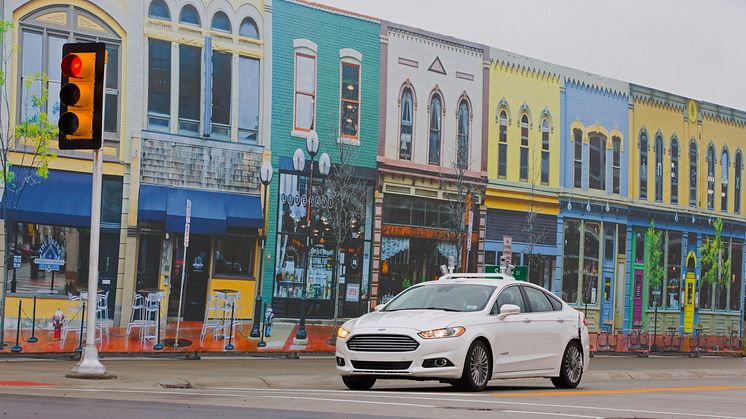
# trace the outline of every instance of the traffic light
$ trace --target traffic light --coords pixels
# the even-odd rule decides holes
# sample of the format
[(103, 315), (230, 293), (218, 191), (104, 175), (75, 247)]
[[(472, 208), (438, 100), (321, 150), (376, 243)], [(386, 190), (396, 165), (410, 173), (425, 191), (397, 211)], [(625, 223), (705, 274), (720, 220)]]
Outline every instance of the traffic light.
[(62, 74), (60, 95), (61, 109), (58, 123), (59, 133), (59, 149), (100, 149), (102, 145), (103, 103), (106, 50), (104, 43), (67, 43), (63, 45), (61, 66)]

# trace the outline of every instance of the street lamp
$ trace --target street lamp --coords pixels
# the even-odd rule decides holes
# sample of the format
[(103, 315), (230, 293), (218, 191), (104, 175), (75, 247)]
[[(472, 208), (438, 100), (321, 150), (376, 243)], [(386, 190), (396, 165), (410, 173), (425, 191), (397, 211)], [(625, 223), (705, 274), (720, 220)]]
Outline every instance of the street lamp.
[[(307, 196), (306, 225), (306, 243), (305, 272), (302, 285), (299, 328), (295, 336), (295, 341), (305, 341), (307, 337), (305, 326), (307, 290), (308, 277), (310, 272), (311, 226), (312, 219), (311, 214), (313, 195), (314, 162), (319, 149), (319, 140), (316, 131), (312, 129), (307, 137), (306, 146), (307, 151), (310, 156), (311, 163), (308, 189)], [(305, 166), (305, 155), (302, 149), (298, 148), (293, 155), (293, 162), (294, 168), (301, 176), (304, 172)], [(327, 153), (322, 153), (319, 160), (319, 173), (324, 176), (328, 175), (331, 165), (330, 159)]]
[[(262, 312), (262, 292), (263, 276), (264, 256), (266, 240), (266, 226), (263, 224), (261, 239), (261, 257), (259, 266), (258, 285), (255, 303), (254, 323), (250, 335), (251, 338), (260, 338), (260, 327)], [(271, 183), (273, 174), (273, 169), (270, 161), (264, 160), (260, 169), (260, 180), (264, 187), (264, 192), (262, 204), (263, 218), (265, 224), (267, 222), (266, 217), (267, 195), (270, 183)]]

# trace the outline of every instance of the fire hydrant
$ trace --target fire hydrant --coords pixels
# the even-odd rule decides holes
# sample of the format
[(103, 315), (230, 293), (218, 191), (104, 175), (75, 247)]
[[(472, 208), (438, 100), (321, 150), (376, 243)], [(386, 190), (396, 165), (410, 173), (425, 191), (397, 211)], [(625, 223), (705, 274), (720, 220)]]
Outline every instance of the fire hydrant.
[(273, 310), (271, 306), (266, 307), (265, 318), (265, 336), (270, 338), (271, 334), (271, 330), (273, 318), (274, 317)]
[(58, 308), (52, 318), (54, 331), (53, 334), (53, 340), (57, 341), (61, 339), (61, 330), (63, 325), (63, 321), (65, 317), (59, 308)]

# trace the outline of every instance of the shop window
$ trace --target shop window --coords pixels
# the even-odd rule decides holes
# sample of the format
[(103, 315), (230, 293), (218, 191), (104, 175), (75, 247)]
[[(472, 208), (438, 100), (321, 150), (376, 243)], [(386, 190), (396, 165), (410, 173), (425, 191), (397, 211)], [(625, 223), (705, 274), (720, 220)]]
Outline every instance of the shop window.
[(102, 187), (101, 221), (110, 225), (118, 225), (121, 223), (122, 209), (123, 186), (121, 177), (111, 177), (107, 176), (103, 178)]
[(599, 133), (589, 133), (589, 188), (605, 191), (606, 187), (606, 137)]
[(682, 276), (681, 270), (682, 256), (682, 237), (681, 233), (675, 232), (668, 232), (667, 250), (668, 254), (667, 259), (664, 304), (666, 308), (673, 309), (678, 309), (680, 305), (680, 283)]
[(411, 160), (412, 156), (412, 144), (413, 122), (413, 95), (412, 91), (408, 86), (402, 90), (401, 105), (400, 140), (399, 143), (399, 158), (403, 160)]
[(564, 250), (562, 280), (562, 294), (561, 299), (571, 304), (577, 303), (578, 279), (580, 256), (580, 222), (575, 220), (565, 220), (564, 225)]
[(166, 20), (170, 20), (170, 13), (167, 5), (164, 0), (153, 0), (150, 5), (149, 12), (149, 17), (153, 18)]
[(693, 207), (697, 207), (697, 166), (698, 154), (696, 142), (692, 140), (689, 146), (689, 170), (690, 174), (689, 181), (689, 205)]
[(467, 99), (461, 99), (459, 106), (458, 116), (457, 143), (457, 164), (460, 169), (468, 169), (469, 163), (469, 134), (470, 112), (469, 105)]
[(652, 309), (658, 304), (658, 307), (661, 308), (665, 306), (665, 294), (664, 294), (666, 286), (665, 267), (665, 231), (656, 230), (656, 233), (661, 234), (660, 243), (660, 259), (657, 261), (652, 261), (658, 264), (658, 266), (664, 266), (664, 277), (656, 288), (648, 281), (648, 289), (649, 293), (648, 298), (648, 307)]
[(215, 250), (213, 262), (214, 276), (223, 276), (248, 278), (254, 276), (254, 264), (253, 257), (255, 246), (254, 239), (250, 238), (231, 238), (227, 239), (218, 239), (215, 243)]
[(180, 23), (189, 24), (199, 26), (200, 24), (200, 18), (198, 13), (195, 7), (191, 5), (187, 4), (182, 9), (180, 15)]
[(619, 225), (618, 232), (617, 249), (617, 253), (620, 255), (626, 255), (626, 236), (627, 234), (626, 227), (622, 225)]
[(655, 200), (662, 203), (663, 197), (663, 157), (664, 153), (663, 146), (663, 140), (660, 135), (656, 135), (655, 142), (655, 190), (654, 192)]
[(582, 182), (582, 142), (583, 132), (579, 129), (573, 129), (574, 147), (574, 154), (573, 158), (574, 166), (574, 188), (582, 188)]
[(598, 281), (599, 273), (599, 254), (600, 232), (600, 225), (597, 223), (584, 223), (584, 241), (583, 264), (583, 298), (582, 302), (585, 304), (595, 304), (597, 300)]
[[(700, 288), (699, 309), (713, 309), (714, 284), (706, 285), (704, 281), (700, 280)], [(701, 271), (700, 278), (704, 277), (706, 273), (713, 269), (717, 269), (717, 266), (710, 264), (705, 261), (700, 259), (701, 267)], [(704, 236), (701, 238), (703, 249), (705, 246), (707, 240), (711, 241), (715, 238), (711, 236)]]
[(639, 180), (639, 195), (640, 199), (645, 200), (647, 199), (648, 182), (648, 141), (647, 132), (641, 132), (639, 137), (640, 157)]
[(150, 39), (148, 41), (149, 48), (148, 95), (148, 128), (154, 130), (159, 130), (168, 131), (170, 118), (171, 58), (171, 43), (166, 41)]
[(505, 110), (501, 110), (499, 118), (498, 160), (498, 177), (505, 178), (507, 173), (507, 154), (508, 150), (507, 137), (507, 115)]
[(239, 29), (239, 35), (242, 36), (255, 39), (259, 39), (259, 32), (256, 24), (254, 20), (249, 17), (245, 17), (242, 22)]
[(442, 136), (442, 102), (440, 97), (438, 94), (434, 94), (431, 100), (430, 109), (429, 141), (429, 146), (428, 163), (432, 165), (440, 165), (441, 138)]
[(722, 212), (727, 212), (728, 208), (728, 195), (729, 173), (729, 169), (730, 165), (729, 156), (727, 149), (723, 149), (721, 156), (721, 199), (720, 208)]
[(742, 154), (739, 149), (736, 154), (734, 169), (734, 213), (740, 213), (741, 195), (742, 172), (743, 164)]
[(521, 131), (520, 154), (520, 167), (519, 176), (521, 181), (528, 181), (529, 159), (529, 141), (528, 137), (529, 133), (529, 126), (528, 117), (525, 113), (521, 118)]
[(194, 135), (198, 135), (199, 131), (200, 123), (201, 85), (202, 81), (201, 72), (201, 48), (182, 44), (179, 47), (179, 116), (178, 123), (180, 132)]
[(679, 151), (678, 142), (676, 138), (672, 138), (670, 148), (671, 157), (670, 174), (670, 190), (670, 198), (671, 204), (678, 204), (679, 180)]
[(548, 185), (549, 181), (550, 159), (549, 129), (549, 124), (547, 119), (544, 119), (542, 123), (542, 146), (541, 151), (541, 183), (547, 185)]
[(239, 102), (239, 109), (238, 132), (240, 142), (254, 143), (258, 143), (258, 134), (260, 111), (259, 113), (260, 106), (259, 102), (260, 92), (260, 64), (259, 60), (241, 56), (239, 59), (239, 97), (241, 98)]
[(555, 260), (554, 256), (535, 255), (525, 255), (528, 267), (528, 281), (549, 290), (553, 289), (552, 285), (554, 274)]
[(612, 139), (612, 193), (616, 194), (620, 194), (621, 166), (621, 138), (614, 136)]
[(227, 15), (223, 11), (218, 11), (213, 17), (211, 27), (214, 30), (222, 31), (227, 32), (231, 32), (231, 26), (230, 21)]
[(741, 310), (741, 301), (743, 297), (741, 293), (743, 257), (743, 242), (739, 240), (733, 240), (731, 252), (731, 278), (729, 282), (730, 284), (730, 302), (729, 307), (731, 311), (737, 312)]
[[(731, 278), (723, 278), (723, 284), (716, 280), (715, 289), (715, 308), (718, 310), (726, 310), (728, 305), (727, 301), (729, 292), (729, 286), (731, 285), (732, 277), (732, 272), (731, 274)], [(730, 245), (730, 239), (723, 238), (723, 261), (727, 257), (731, 262), (731, 269), (733, 269), (732, 261), (732, 257)]]
[(707, 209), (711, 210), (714, 209), (714, 204), (715, 174), (715, 152), (714, 148), (711, 144), (707, 150), (706, 158), (707, 168)]
[(309, 131), (314, 129), (315, 125), (316, 77), (316, 57), (311, 55), (303, 54), (296, 52), (295, 59), (295, 129), (302, 131)]
[(644, 264), (645, 246), (645, 233), (642, 231), (635, 231), (635, 251), (634, 262), (638, 264)]
[(493, 266), (497, 265), (497, 255), (495, 251), (485, 251), (485, 265), (493, 265)]
[(212, 104), (211, 137), (216, 138), (228, 139), (230, 135), (231, 101), (231, 85), (232, 63), (232, 55), (227, 53), (222, 53), (213, 51), (212, 58)]
[(360, 64), (344, 62), (341, 65), (341, 91), (340, 95), (341, 101), (340, 130), (342, 138), (355, 139), (359, 139), (360, 85)]
[(614, 254), (615, 249), (614, 242), (614, 231), (613, 224), (608, 224), (605, 230), (604, 241), (605, 239), (605, 244), (604, 259), (610, 262), (614, 260)]

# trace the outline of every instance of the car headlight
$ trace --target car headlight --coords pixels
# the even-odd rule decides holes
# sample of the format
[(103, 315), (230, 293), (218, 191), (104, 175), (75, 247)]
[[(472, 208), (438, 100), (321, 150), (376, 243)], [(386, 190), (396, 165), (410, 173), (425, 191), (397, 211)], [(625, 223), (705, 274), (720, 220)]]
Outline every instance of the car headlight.
[(348, 330), (340, 326), (337, 330), (337, 337), (342, 338), (340, 339), (345, 339), (349, 336), (351, 332)]
[(465, 328), (460, 326), (456, 326), (458, 327), (453, 327), (423, 331), (417, 334), (424, 339), (438, 339), (443, 338), (456, 337), (460, 336), (465, 332)]

